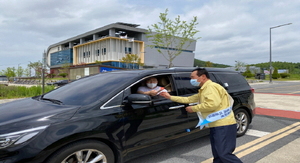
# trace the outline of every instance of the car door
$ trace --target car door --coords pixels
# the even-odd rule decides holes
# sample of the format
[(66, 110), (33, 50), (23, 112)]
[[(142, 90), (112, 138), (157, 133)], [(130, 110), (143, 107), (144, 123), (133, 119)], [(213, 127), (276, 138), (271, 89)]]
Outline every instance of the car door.
[[(173, 102), (160, 96), (156, 97), (151, 99), (151, 103), (145, 104), (141, 104), (133, 106), (128, 105), (124, 105), (124, 117), (127, 117), (124, 123), (124, 133), (123, 133), (126, 146), (125, 147), (128, 153), (126, 158), (136, 157), (145, 153), (164, 148), (169, 145), (174, 145), (169, 141), (179, 137), (181, 134), (185, 134), (186, 132), (188, 122), (187, 118), (183, 119), (177, 117), (182, 114), (179, 108), (178, 110), (178, 103)], [(159, 85), (162, 86), (172, 86), (169, 88), (170, 94), (177, 95), (177, 91), (175, 88), (172, 76), (170, 75), (161, 75), (157, 74), (151, 76), (155, 76), (158, 80), (163, 79), (167, 79), (170, 85)], [(143, 77), (145, 78), (140, 79), (137, 83), (142, 81), (148, 77)], [(127, 88), (127, 93), (130, 89), (134, 93), (131, 88)], [(135, 87), (134, 83), (132, 87)], [(164, 82), (159, 82), (160, 84)]]
[[(190, 82), (190, 76), (191, 72), (179, 72), (174, 75), (175, 82), (178, 90), (178, 96), (187, 97), (192, 95), (197, 94), (200, 87), (196, 87), (191, 85)], [(185, 107), (181, 107), (183, 108), (180, 108), (181, 112), (183, 115), (187, 115), (188, 119), (188, 129), (191, 131), (193, 131), (198, 123), (199, 120), (197, 114), (195, 113), (190, 113), (186, 112)], [(189, 105), (193, 105), (197, 103), (192, 103)]]

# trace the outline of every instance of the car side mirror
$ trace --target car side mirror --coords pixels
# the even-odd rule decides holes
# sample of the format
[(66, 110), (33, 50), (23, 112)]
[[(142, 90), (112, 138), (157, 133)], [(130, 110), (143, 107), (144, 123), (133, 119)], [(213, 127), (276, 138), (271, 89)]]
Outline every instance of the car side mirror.
[(152, 103), (151, 98), (149, 95), (139, 94), (132, 94), (128, 96), (127, 100), (129, 104), (148, 104)]
[(150, 96), (142, 94), (132, 94), (127, 97), (126, 103), (132, 106), (132, 108), (136, 109), (140, 108), (144, 108), (144, 107), (152, 105), (152, 101)]

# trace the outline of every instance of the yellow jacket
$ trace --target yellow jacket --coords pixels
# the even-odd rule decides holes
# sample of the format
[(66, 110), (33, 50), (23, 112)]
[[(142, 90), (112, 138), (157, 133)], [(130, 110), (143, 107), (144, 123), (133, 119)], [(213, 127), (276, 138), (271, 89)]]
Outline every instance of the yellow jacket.
[[(208, 79), (198, 91), (198, 94), (197, 94), (187, 97), (171, 96), (170, 100), (180, 103), (186, 103), (184, 104), (199, 102), (199, 104), (192, 106), (192, 110), (195, 112), (200, 112), (205, 119), (207, 115), (208, 115), (214, 112), (222, 110), (230, 106), (230, 101), (228, 100), (228, 96), (229, 96), (226, 90), (220, 85)], [(209, 127), (215, 127), (236, 124), (236, 122), (233, 111), (231, 111), (231, 113), (226, 117), (222, 119), (209, 123)]]

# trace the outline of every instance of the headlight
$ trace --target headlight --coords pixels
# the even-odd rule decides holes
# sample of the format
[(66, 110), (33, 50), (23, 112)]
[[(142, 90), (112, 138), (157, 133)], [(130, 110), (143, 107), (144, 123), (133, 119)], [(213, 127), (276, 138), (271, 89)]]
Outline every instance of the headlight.
[(11, 145), (15, 145), (23, 143), (32, 138), (36, 135), (41, 131), (48, 127), (49, 126), (40, 126), (42, 127), (38, 127), (30, 129), (19, 131), (11, 133), (0, 135), (0, 149), (5, 148)]

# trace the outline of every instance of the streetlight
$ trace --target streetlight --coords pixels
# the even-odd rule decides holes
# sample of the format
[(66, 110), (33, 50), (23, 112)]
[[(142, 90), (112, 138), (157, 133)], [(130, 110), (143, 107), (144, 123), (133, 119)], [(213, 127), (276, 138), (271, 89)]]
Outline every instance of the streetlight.
[(280, 27), (288, 25), (291, 25), (293, 23), (287, 23), (289, 24), (284, 24), (272, 27), (270, 27), (270, 83), (272, 83), (272, 54), (271, 51), (272, 53), (271, 46), (271, 29)]

